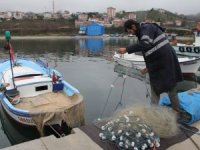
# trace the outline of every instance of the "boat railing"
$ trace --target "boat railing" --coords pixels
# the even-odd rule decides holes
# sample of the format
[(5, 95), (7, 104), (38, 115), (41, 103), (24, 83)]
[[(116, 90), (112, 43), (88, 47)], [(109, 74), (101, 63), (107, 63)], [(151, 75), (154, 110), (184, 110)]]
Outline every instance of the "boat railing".
[(45, 68), (48, 68), (48, 65), (41, 60), (40, 59), (36, 59), (36, 63), (37, 63), (41, 66)]
[(2, 81), (3, 80), (4, 85), (5, 83), (5, 81), (4, 74), (1, 72), (0, 80)]

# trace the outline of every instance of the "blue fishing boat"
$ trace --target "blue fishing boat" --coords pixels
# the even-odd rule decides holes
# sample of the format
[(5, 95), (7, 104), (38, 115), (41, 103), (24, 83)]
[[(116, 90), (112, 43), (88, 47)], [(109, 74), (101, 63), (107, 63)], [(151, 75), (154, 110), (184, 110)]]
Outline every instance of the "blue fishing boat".
[(61, 126), (63, 125), (63, 122), (68, 126), (72, 128), (80, 126), (84, 124), (83, 98), (78, 89), (74, 87), (69, 83), (63, 79), (61, 73), (54, 69), (50, 67), (41, 60), (35, 60), (28, 58), (14, 58), (14, 54), (10, 42), (10, 38), (8, 35), (7, 40), (6, 49), (8, 49), (10, 53), (10, 59), (2, 60), (0, 64), (0, 82), (1, 86), (0, 95), (0, 100), (2, 107), (11, 119), (22, 125), (29, 126), (35, 126), (42, 134), (42, 131), (45, 126), (49, 126), (53, 127), (54, 125)]

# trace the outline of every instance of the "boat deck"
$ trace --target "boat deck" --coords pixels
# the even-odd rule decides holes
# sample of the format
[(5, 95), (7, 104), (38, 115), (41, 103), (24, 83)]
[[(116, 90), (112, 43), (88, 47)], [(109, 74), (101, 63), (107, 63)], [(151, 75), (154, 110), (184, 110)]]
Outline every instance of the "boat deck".
[(34, 97), (24, 98), (21, 99), (20, 103), (14, 106), (17, 108), (27, 110), (33, 112), (38, 111), (36, 112), (43, 111), (49, 111), (57, 109), (61, 109), (63, 108), (65, 109), (70, 107), (76, 104), (77, 103), (79, 103), (82, 99), (76, 95), (72, 96), (68, 96), (62, 92), (51, 92), (43, 94)]
[(44, 124), (61, 124), (62, 121), (66, 122), (68, 126), (72, 128), (84, 125), (85, 121), (84, 115), (84, 111), (83, 98), (81, 94), (77, 93), (72, 96), (68, 96), (61, 91), (58, 92), (51, 92), (32, 97), (26, 98), (22, 98), (20, 102), (16, 105), (13, 105), (17, 108), (23, 110), (27, 110), (28, 114), (31, 118), (31, 123), (36, 126), (39, 132), (42, 133)]

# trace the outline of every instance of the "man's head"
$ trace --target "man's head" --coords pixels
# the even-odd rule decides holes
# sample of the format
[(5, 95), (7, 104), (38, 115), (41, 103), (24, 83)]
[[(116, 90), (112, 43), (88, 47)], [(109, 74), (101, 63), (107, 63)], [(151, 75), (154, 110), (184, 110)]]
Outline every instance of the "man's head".
[(131, 20), (127, 20), (124, 24), (124, 26), (125, 32), (127, 32), (132, 34), (136, 34), (136, 32), (138, 29), (139, 23), (137, 21), (130, 19)]

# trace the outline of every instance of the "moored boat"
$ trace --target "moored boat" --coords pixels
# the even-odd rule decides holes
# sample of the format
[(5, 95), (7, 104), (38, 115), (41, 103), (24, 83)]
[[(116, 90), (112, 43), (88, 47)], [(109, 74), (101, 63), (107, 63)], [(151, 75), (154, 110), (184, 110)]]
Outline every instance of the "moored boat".
[(177, 54), (182, 55), (189, 56), (200, 57), (200, 22), (198, 22), (196, 27), (197, 28), (193, 29), (194, 35), (194, 43), (192, 44), (177, 43), (177, 44), (173, 46)]
[[(114, 61), (117, 62), (117, 63), (127, 67), (133, 67), (137, 69), (144, 69), (146, 67), (144, 59), (142, 55), (138, 55), (134, 53), (130, 54), (126, 53), (125, 54), (121, 54), (115, 53), (113, 57)], [(186, 57), (180, 56), (182, 57), (178, 57), (178, 60), (180, 64), (182, 72), (185, 73), (195, 73), (197, 72), (200, 65), (200, 57)]]
[(26, 126), (37, 127), (38, 131), (42, 134), (44, 126), (49, 126), (51, 127), (56, 126), (61, 127), (64, 123), (71, 128), (80, 126), (84, 124), (83, 98), (78, 89), (74, 87), (69, 83), (63, 79), (61, 73), (45, 64), (44, 62), (39, 59), (35, 60), (27, 58), (14, 58), (11, 45), (9, 42), (10, 59), (2, 60), (0, 64), (0, 76), (1, 74), (0, 83), (1, 83), (0, 100), (2, 107), (11, 119), (20, 124)]
[(187, 56), (200, 57), (200, 36), (197, 35), (197, 33), (195, 33), (195, 41), (194, 43), (190, 45), (181, 43), (178, 43), (175, 45), (173, 47), (178, 55), (183, 55)]

